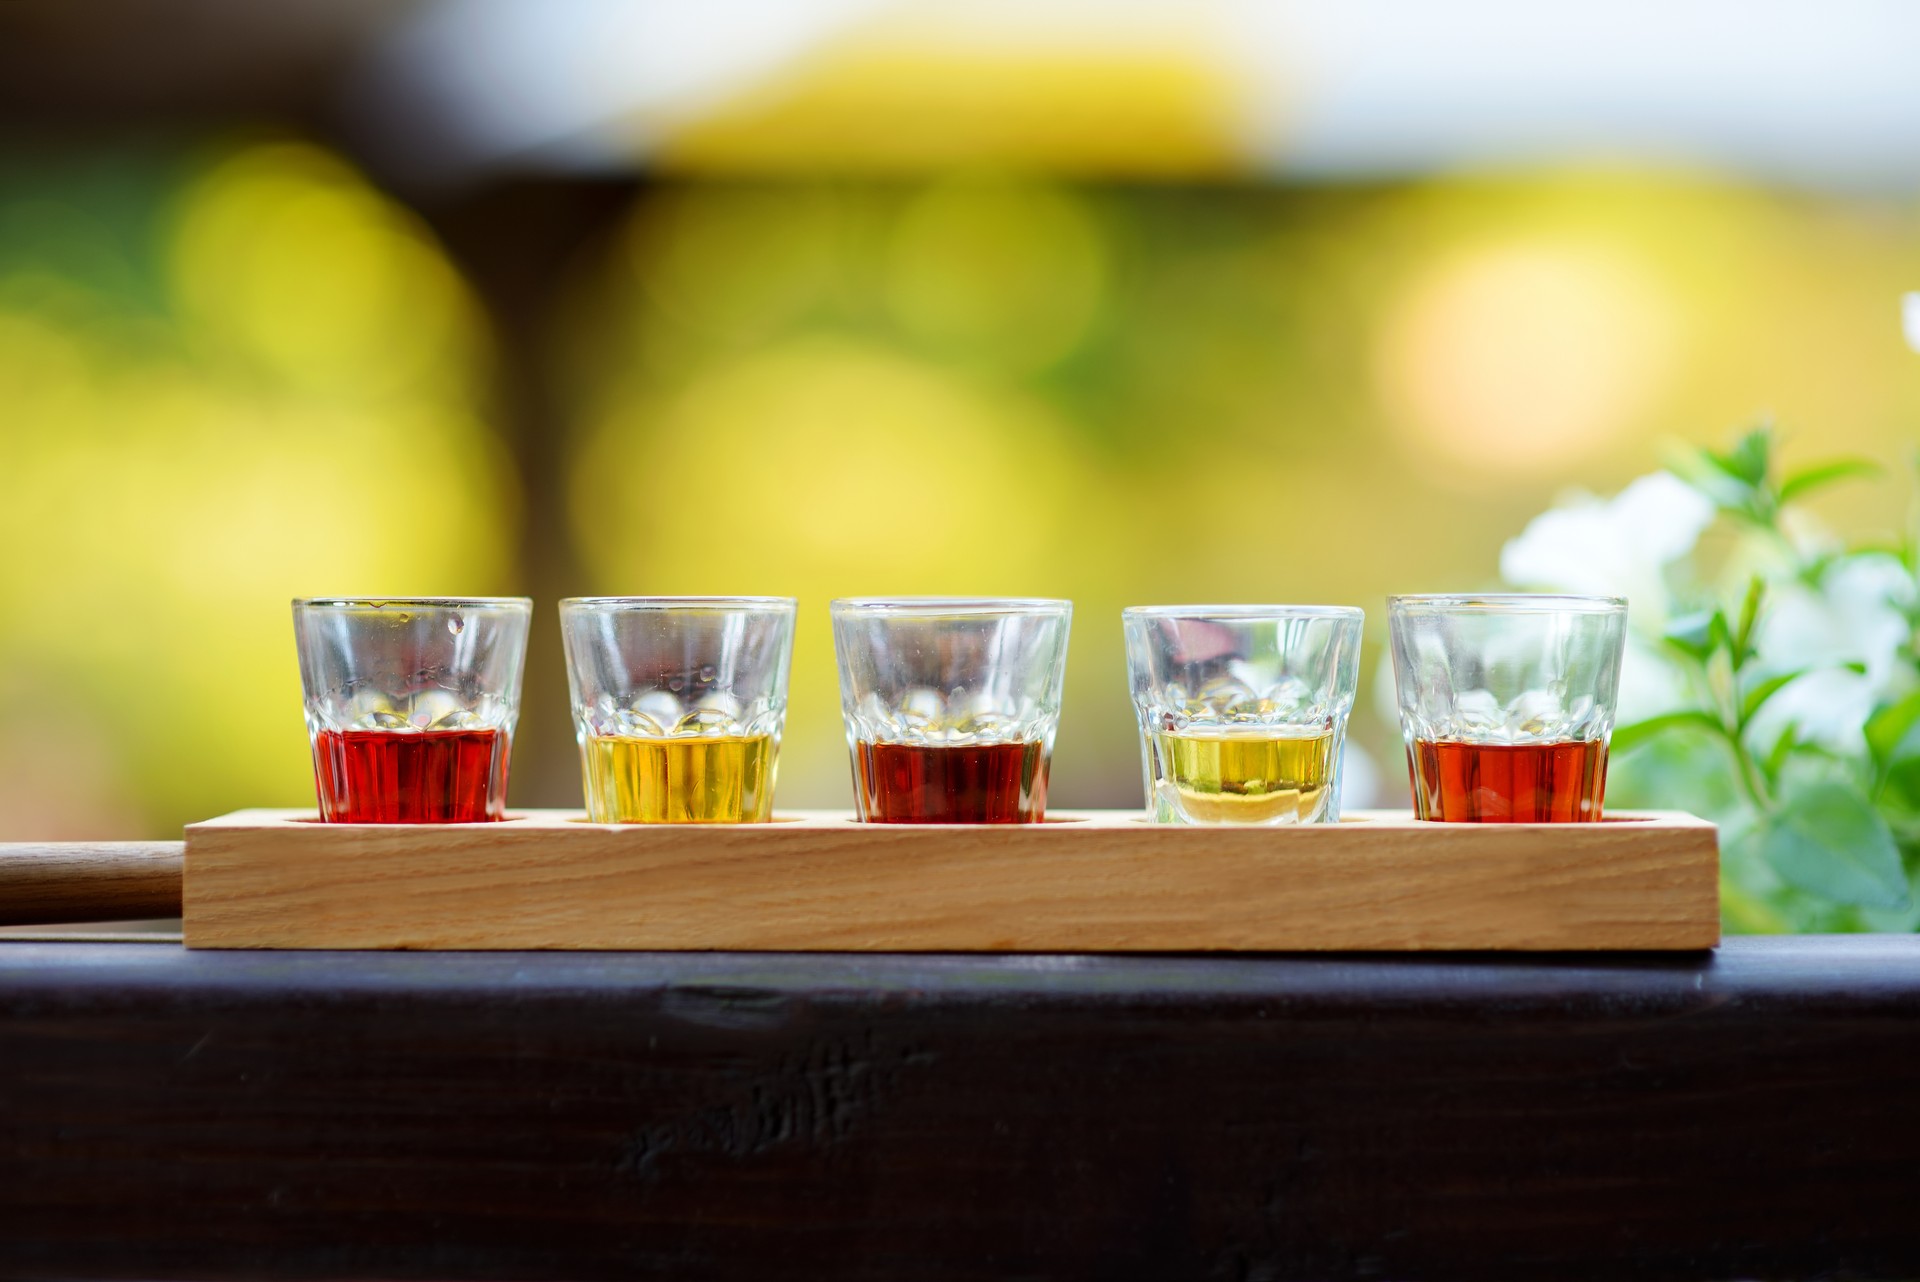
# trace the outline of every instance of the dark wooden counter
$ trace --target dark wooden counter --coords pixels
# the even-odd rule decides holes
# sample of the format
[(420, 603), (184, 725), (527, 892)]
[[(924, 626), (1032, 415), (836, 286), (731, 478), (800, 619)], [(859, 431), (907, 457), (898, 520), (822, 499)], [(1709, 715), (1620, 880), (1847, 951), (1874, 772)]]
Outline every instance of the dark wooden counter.
[(1870, 937), (1731, 941), (1716, 956), (1491, 958), (881, 957), (746, 955), (195, 953), (153, 944), (0, 944), (0, 1277), (714, 1278), (1673, 1278), (1920, 1275), (1920, 939)]

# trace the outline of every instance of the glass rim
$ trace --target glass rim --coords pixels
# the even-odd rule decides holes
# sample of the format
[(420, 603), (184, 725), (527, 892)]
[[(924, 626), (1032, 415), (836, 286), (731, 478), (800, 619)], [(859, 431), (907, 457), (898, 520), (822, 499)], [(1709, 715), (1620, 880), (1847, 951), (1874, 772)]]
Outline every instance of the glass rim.
[(792, 614), (797, 611), (797, 598), (772, 596), (660, 596), (590, 596), (562, 598), (557, 604), (561, 611), (617, 612), (621, 611), (724, 610), (775, 612)]
[(1365, 612), (1362, 607), (1320, 605), (1241, 604), (1203, 604), (1193, 605), (1132, 606), (1123, 608), (1122, 619), (1188, 619), (1199, 621), (1257, 620), (1275, 618), (1314, 618), (1364, 620)]
[(388, 607), (400, 607), (414, 609), (502, 609), (530, 611), (534, 601), (529, 597), (439, 597), (417, 596), (370, 596), (334, 596), (299, 598), (292, 599), (292, 608), (312, 610), (376, 610)]
[(1040, 617), (1071, 615), (1072, 603), (1070, 599), (1043, 598), (946, 596), (839, 597), (830, 601), (830, 614), (835, 618), (864, 616), (873, 617), (1024, 616)]
[(1387, 598), (1390, 612), (1419, 612), (1481, 614), (1556, 614), (1607, 615), (1624, 614), (1628, 605), (1627, 598), (1619, 596), (1565, 594), (1491, 593), (1466, 593), (1462, 594), (1422, 594), (1392, 595)]

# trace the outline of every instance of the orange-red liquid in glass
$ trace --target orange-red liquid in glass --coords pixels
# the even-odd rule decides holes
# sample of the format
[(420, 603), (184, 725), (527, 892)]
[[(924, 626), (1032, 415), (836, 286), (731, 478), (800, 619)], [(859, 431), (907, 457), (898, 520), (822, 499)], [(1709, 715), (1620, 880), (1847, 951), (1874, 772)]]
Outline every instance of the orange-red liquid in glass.
[(1048, 763), (1041, 743), (1034, 741), (972, 746), (928, 746), (892, 743), (858, 742), (856, 749), (856, 779), (868, 822), (951, 824), (982, 824), (1039, 822), (1044, 815)]
[(1416, 818), (1437, 821), (1538, 823), (1597, 822), (1602, 817), (1607, 751), (1604, 741), (1569, 741), (1531, 744), (1492, 744), (1416, 740), (1409, 753)]
[(503, 819), (509, 740), (500, 729), (421, 731), (319, 731), (314, 740), (314, 756), (321, 819), (347, 823), (465, 823)]

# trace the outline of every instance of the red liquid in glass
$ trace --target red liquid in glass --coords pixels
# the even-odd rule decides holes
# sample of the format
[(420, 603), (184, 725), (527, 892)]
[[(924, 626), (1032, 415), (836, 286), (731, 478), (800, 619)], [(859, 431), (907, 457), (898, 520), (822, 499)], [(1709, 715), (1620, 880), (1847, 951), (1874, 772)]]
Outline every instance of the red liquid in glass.
[(465, 823), (503, 819), (509, 740), (504, 731), (488, 729), (423, 731), (322, 731), (315, 737), (314, 754), (321, 818), (332, 823)]
[(862, 742), (856, 745), (856, 784), (864, 801), (867, 822), (977, 824), (1037, 822), (1043, 820), (1048, 762), (1038, 741), (972, 746), (933, 746)]
[(1452, 822), (1596, 822), (1601, 819), (1606, 770), (1607, 745), (1599, 740), (1509, 745), (1417, 740), (1409, 752), (1416, 818)]

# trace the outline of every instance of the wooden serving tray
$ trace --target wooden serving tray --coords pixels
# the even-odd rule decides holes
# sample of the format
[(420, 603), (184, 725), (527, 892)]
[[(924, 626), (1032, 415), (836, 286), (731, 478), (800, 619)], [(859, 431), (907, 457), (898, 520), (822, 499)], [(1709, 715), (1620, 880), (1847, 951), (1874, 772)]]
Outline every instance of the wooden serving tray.
[(994, 826), (866, 825), (841, 812), (792, 812), (764, 825), (592, 825), (572, 811), (530, 811), (493, 825), (324, 825), (309, 811), (247, 810), (186, 828), (183, 931), (189, 948), (538, 949), (1017, 952), (1702, 949), (1719, 943), (1718, 852), (1714, 825), (1685, 813), (1616, 814), (1596, 825), (1476, 825), (1415, 822), (1406, 812), (1363, 812), (1338, 825), (1268, 828), (1156, 826), (1136, 812), (1053, 812), (1045, 824)]

